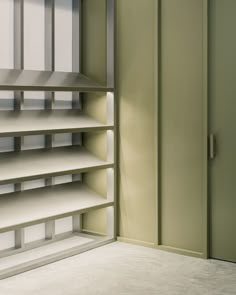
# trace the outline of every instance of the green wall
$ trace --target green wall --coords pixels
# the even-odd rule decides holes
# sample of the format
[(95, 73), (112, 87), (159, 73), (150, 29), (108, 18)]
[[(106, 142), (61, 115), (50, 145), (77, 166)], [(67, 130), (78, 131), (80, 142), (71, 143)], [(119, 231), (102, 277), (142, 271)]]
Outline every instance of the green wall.
[[(206, 134), (204, 122), (205, 90), (205, 70), (204, 66), (205, 50), (204, 38), (206, 6), (206, 0), (117, 0), (116, 49), (116, 71), (119, 129), (118, 139), (119, 147), (119, 164), (118, 187), (119, 207), (118, 234), (120, 240), (149, 246), (200, 257), (206, 257), (207, 250), (206, 243), (206, 179), (204, 162), (206, 158), (204, 147)], [(105, 68), (105, 57), (100, 51), (105, 49), (105, 26), (102, 20), (104, 16), (104, 0), (85, 0), (84, 5), (85, 14), (84, 25), (84, 57), (83, 61), (84, 71), (100, 82), (104, 82)], [(84, 98), (84, 106), (86, 111), (101, 120), (105, 119), (104, 95), (89, 95)], [(84, 218), (84, 227), (99, 232), (105, 232), (105, 212), (97, 212)], [(103, 135), (89, 135), (84, 139), (88, 148), (104, 158)], [(97, 175), (87, 175), (85, 179), (88, 184), (105, 196), (105, 182), (101, 180), (102, 173)]]
[(154, 243), (156, 234), (156, 188), (155, 155), (156, 151), (155, 146), (155, 142), (157, 135), (155, 128), (155, 111), (156, 95), (155, 90), (156, 84), (155, 73), (157, 52), (155, 47), (157, 32), (157, 28), (155, 22), (157, 16), (156, 1), (152, 0), (118, 0), (117, 5), (117, 83), (119, 107), (119, 139), (120, 175), (119, 198), (119, 234), (121, 237), (148, 243)]
[[(117, 47), (118, 89), (120, 129), (120, 228), (119, 233), (123, 240), (148, 245), (175, 252), (202, 257), (206, 257), (206, 183), (205, 163), (206, 151), (204, 150), (205, 134), (204, 108), (205, 104), (205, 67), (204, 63), (205, 53), (205, 28), (206, 0), (200, 0), (137, 0), (119, 0), (117, 4)], [(156, 155), (159, 150), (158, 169)]]
[(161, 244), (171, 247), (199, 253), (203, 252), (203, 173), (203, 111), (203, 18), (203, 1), (195, 0), (163, 0), (160, 13), (161, 17), (161, 37), (160, 48), (161, 52), (160, 71), (160, 107), (159, 111), (161, 124), (160, 129), (160, 199)]

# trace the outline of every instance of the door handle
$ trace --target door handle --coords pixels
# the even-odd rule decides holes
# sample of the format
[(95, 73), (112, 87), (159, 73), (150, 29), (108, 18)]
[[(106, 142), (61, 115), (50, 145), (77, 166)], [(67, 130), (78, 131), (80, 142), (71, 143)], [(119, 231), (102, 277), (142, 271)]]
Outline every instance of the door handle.
[(209, 137), (209, 157), (212, 161), (216, 156), (216, 139), (214, 134), (210, 134)]

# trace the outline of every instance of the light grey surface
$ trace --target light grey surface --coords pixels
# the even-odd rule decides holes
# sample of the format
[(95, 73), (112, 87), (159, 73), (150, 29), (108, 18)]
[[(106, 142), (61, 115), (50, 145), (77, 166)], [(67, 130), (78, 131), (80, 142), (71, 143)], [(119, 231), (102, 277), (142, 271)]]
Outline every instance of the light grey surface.
[(27, 226), (33, 223), (39, 223), (44, 221), (67, 216), (77, 213), (79, 214), (87, 212), (93, 209), (97, 209), (113, 205), (113, 202), (103, 197), (91, 190), (80, 182), (74, 182), (76, 183), (71, 183), (37, 189), (16, 193), (8, 194), (0, 196), (0, 232), (11, 230), (19, 226)]
[(61, 252), (62, 251), (70, 249), (77, 246), (85, 244), (89, 242), (93, 241), (93, 239), (88, 237), (81, 237), (77, 235), (72, 235), (72, 234), (66, 238), (58, 240), (53, 243), (46, 244), (39, 247), (33, 249), (29, 249), (28, 251), (15, 254), (1, 259), (0, 270), (1, 271), (5, 269), (8, 269), (15, 266), (31, 262), (35, 259), (39, 259), (44, 257), (42, 256), (46, 256)]
[(92, 81), (84, 75), (78, 73), (64, 72), (42, 71), (23, 70), (11, 69), (0, 69), (0, 90), (34, 91), (68, 91), (97, 92), (99, 91), (104, 92), (109, 91), (113, 91), (113, 88), (109, 88), (100, 85)]
[[(19, 253), (14, 256), (5, 257), (1, 259), (0, 272), (0, 280), (34, 269), (38, 268), (45, 265), (76, 255), (107, 244), (114, 242), (114, 239), (107, 237), (98, 237), (82, 233), (78, 233), (77, 236), (78, 238), (76, 244), (71, 240), (63, 244), (63, 240), (58, 241), (54, 241), (54, 243), (49, 243), (39, 248), (38, 249), (39, 245), (32, 248), (28, 248), (26, 252)], [(65, 247), (61, 248), (60, 246), (61, 242)], [(72, 236), (67, 238), (72, 238), (73, 234)]]
[(15, 180), (22, 181), (32, 179), (36, 179), (42, 177), (46, 177), (81, 172), (93, 169), (111, 168), (113, 164), (107, 161), (103, 161), (87, 151), (84, 147), (71, 146), (69, 147), (59, 147), (48, 150), (44, 149), (39, 150), (23, 151), (19, 153), (10, 152), (0, 155), (0, 184), (15, 182)]
[(104, 124), (88, 116), (80, 111), (72, 110), (64, 110), (44, 111), (23, 111), (19, 112), (11, 111), (0, 111), (0, 137), (7, 136), (19, 136), (37, 134), (65, 133), (75, 132), (94, 131), (110, 129), (113, 129), (112, 125)]
[(0, 295), (47, 295), (51, 294), (56, 295), (109, 295), (125, 294), (130, 295), (181, 295), (185, 294), (190, 295), (235, 295), (236, 289), (236, 265), (224, 262), (186, 257), (157, 250), (117, 242), (46, 266), (11, 278), (4, 280), (0, 282)]

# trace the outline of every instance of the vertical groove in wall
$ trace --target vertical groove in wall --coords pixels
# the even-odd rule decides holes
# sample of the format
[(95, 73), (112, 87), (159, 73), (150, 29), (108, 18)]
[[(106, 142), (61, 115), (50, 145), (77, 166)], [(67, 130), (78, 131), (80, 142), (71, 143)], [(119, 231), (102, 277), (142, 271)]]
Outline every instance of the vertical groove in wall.
[(157, 77), (156, 81), (157, 85), (156, 87), (157, 97), (156, 118), (157, 141), (156, 147), (157, 159), (157, 214), (157, 245), (161, 245), (161, 186), (160, 175), (161, 169), (160, 171), (161, 161), (161, 147), (160, 143), (161, 135), (161, 114), (160, 110), (161, 98), (161, 48), (161, 0), (158, 0), (157, 3), (157, 49), (156, 47), (157, 53)]
[(115, 178), (115, 202), (116, 206), (115, 210), (116, 228), (116, 236), (120, 236), (120, 214), (119, 210), (120, 206), (120, 152), (120, 145), (119, 138), (120, 130), (119, 126), (120, 120), (120, 105), (118, 101), (119, 93), (118, 85), (117, 81), (118, 73), (117, 71), (118, 67), (117, 62), (118, 64), (118, 58), (117, 60), (118, 55), (117, 51), (118, 45), (118, 41), (117, 37), (118, 33), (118, 27), (117, 23), (118, 17), (118, 1), (115, 1), (115, 5), (114, 24), (115, 22), (114, 29), (115, 34), (114, 43), (114, 78), (115, 96), (116, 98), (114, 102), (114, 107), (115, 111), (114, 116), (114, 122), (116, 122), (115, 127), (114, 149), (115, 155), (115, 167), (116, 171)]
[(209, 0), (203, 0), (203, 171), (202, 175), (203, 179), (203, 190), (202, 194), (203, 200), (203, 244), (204, 242), (203, 249), (204, 257), (207, 258), (209, 257), (209, 206), (208, 201), (209, 203), (208, 194), (208, 20)]

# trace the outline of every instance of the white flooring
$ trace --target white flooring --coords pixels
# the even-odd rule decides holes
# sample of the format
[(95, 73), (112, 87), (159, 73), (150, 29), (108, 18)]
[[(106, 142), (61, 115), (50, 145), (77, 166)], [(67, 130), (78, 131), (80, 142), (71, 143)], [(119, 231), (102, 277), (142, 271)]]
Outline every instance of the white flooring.
[(0, 295), (101, 295), (131, 294), (140, 295), (236, 295), (236, 264), (212, 260), (205, 260), (178, 255), (157, 250), (123, 243), (116, 242), (52, 264), (0, 281)]

